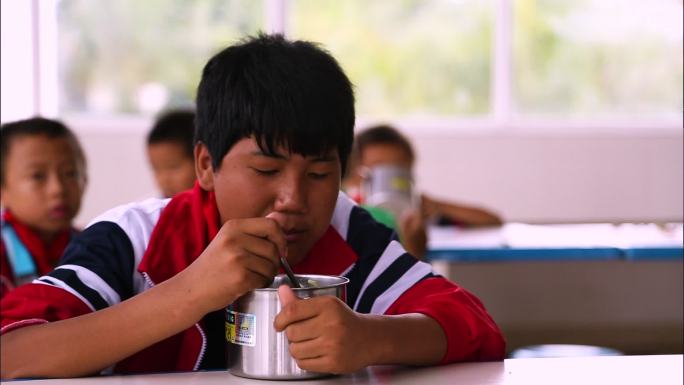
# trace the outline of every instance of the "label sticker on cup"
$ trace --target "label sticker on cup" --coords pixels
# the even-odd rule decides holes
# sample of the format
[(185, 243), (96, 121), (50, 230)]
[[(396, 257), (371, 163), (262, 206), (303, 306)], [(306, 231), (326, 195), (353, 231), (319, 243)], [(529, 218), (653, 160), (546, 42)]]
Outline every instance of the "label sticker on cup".
[(255, 346), (256, 342), (256, 316), (253, 314), (241, 313), (226, 309), (226, 340), (231, 343), (246, 346)]

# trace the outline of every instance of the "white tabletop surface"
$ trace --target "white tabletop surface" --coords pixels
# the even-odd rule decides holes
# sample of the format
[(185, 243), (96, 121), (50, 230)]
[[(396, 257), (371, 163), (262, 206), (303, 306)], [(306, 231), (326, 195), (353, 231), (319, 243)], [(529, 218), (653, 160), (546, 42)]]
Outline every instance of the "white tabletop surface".
[(502, 226), (466, 229), (448, 226), (444, 227), (434, 226), (429, 227), (429, 248), (434, 250), (456, 248), (499, 248), (503, 247), (520, 248), (583, 248), (608, 247), (624, 248), (645, 247), (681, 247), (684, 240), (684, 225), (680, 223), (670, 223), (664, 224), (644, 223), (634, 224), (630, 223), (618, 224), (603, 223), (583, 224), (556, 224), (536, 225), (520, 223), (507, 223)]
[(213, 384), (230, 385), (282, 384), (291, 385), (299, 384), (314, 385), (347, 384), (403, 384), (468, 385), (472, 384), (485, 385), (550, 385), (610, 384), (631, 385), (682, 385), (683, 355), (659, 355), (652, 356), (575, 357), (567, 358), (510, 359), (500, 362), (453, 364), (439, 367), (415, 368), (384, 366), (370, 367), (351, 375), (338, 376), (315, 380), (278, 382), (240, 378), (223, 371), (174, 373), (70, 379), (38, 380), (16, 383), (21, 384), (71, 385), (76, 384), (111, 385), (117, 384), (124, 385), (209, 385)]

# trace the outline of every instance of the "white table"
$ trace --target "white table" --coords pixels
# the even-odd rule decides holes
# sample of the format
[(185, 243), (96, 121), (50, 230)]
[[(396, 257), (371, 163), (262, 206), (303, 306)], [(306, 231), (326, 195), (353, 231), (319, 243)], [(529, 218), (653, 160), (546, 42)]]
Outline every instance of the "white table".
[(605, 223), (583, 224), (558, 224), (536, 225), (520, 223), (507, 223), (502, 226), (483, 228), (464, 229), (456, 227), (443, 227), (433, 226), (429, 228), (427, 258), (432, 264), (435, 271), (448, 277), (455, 263), (463, 262), (474, 263), (536, 261), (643, 261), (657, 260), (680, 261), (684, 258), (684, 225), (680, 223), (670, 223), (664, 224), (644, 223), (634, 224), (630, 223), (616, 224)]
[(416, 368), (385, 366), (370, 367), (351, 375), (331, 377), (317, 380), (276, 382), (240, 378), (223, 371), (174, 373), (70, 379), (36, 380), (17, 384), (74, 385), (80, 384), (105, 385), (219, 385), (233, 385), (282, 384), (286, 385), (379, 384), (419, 385), (424, 384), (445, 385), (449, 384), (466, 385), (474, 384), (483, 385), (551, 385), (615, 384), (624, 385), (682, 385), (683, 355), (659, 355), (657, 356), (633, 356), (513, 359), (497, 362), (454, 364), (440, 367)]

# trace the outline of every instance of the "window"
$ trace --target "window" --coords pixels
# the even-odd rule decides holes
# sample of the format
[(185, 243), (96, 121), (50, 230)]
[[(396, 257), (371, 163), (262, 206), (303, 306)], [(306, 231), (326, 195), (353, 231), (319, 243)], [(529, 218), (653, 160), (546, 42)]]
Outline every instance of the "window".
[[(55, 45), (54, 49), (41, 49), (41, 59), (24, 61), (42, 69), (27, 70), (29, 77), (57, 68), (55, 76), (34, 76), (30, 110), (69, 116), (85, 115), (150, 116), (163, 108), (192, 104), (203, 65), (212, 54), (243, 36), (261, 30), (283, 32), (290, 37), (321, 42), (338, 59), (356, 87), (358, 117), (362, 120), (389, 120), (402, 125), (404, 121), (439, 122), (442, 127), (494, 127), (503, 129), (534, 126), (547, 130), (559, 122), (612, 122), (612, 126), (681, 129), (683, 101), (682, 90), (682, 0), (673, 0), (411, 0), (394, 1), (336, 0), (46, 0), (30, 2), (34, 7), (51, 8), (47, 15), (29, 17), (27, 22), (37, 25), (31, 45)], [(45, 32), (52, 17), (55, 33)], [(54, 108), (45, 108), (53, 98)], [(3, 70), (3, 80), (11, 76)]]
[(672, 0), (632, 1), (618, 0), (564, 1), (518, 0), (515, 4), (513, 51), (513, 77), (514, 100), (521, 115), (544, 115), (574, 117), (600, 117), (621, 116), (627, 119), (642, 117), (681, 117), (683, 103), (682, 96), (682, 2)]
[(166, 106), (192, 105), (203, 66), (211, 55), (247, 34), (252, 34), (262, 28), (262, 2), (250, 0), (144, 0), (95, 1), (91, 0), (60, 0), (57, 8), (59, 67), (59, 110), (61, 114), (85, 113), (126, 114), (146, 114), (155, 113)]
[(494, 23), (492, 1), (474, 0), (457, 1), (427, 0), (397, 1), (335, 0), (296, 0), (291, 2), (286, 25), (292, 37), (322, 42), (337, 58), (355, 85), (359, 115), (393, 119), (408, 115), (456, 115), (460, 116), (483, 115), (489, 112), (490, 98), (491, 46)]

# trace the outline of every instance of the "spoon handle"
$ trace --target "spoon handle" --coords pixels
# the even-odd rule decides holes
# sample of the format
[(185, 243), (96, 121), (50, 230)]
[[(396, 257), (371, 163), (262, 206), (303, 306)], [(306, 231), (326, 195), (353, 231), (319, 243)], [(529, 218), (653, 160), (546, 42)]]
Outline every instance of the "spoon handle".
[(291, 286), (295, 288), (301, 288), (301, 286), (299, 282), (296, 278), (286, 259), (285, 258), (281, 256), (280, 259), (281, 264), (287, 275), (291, 283)]

